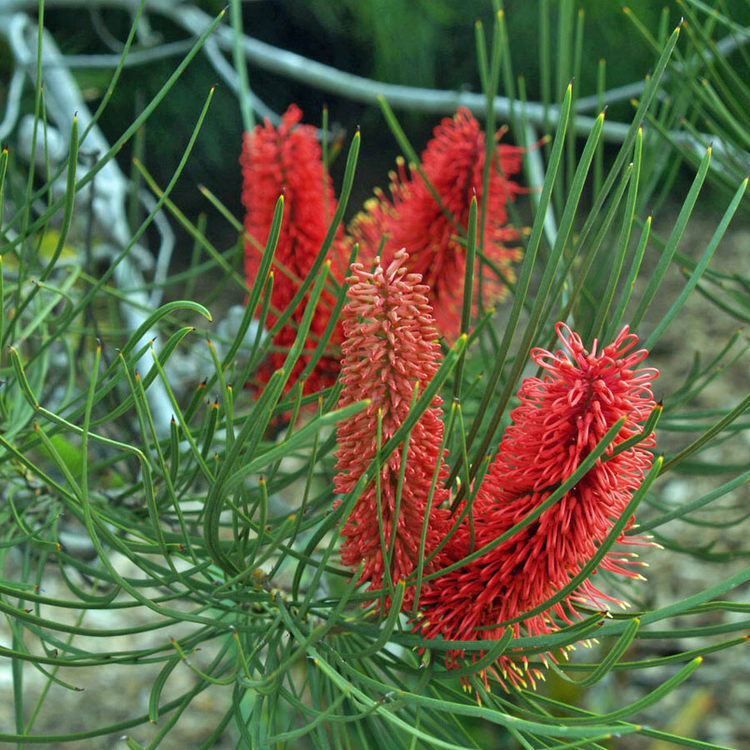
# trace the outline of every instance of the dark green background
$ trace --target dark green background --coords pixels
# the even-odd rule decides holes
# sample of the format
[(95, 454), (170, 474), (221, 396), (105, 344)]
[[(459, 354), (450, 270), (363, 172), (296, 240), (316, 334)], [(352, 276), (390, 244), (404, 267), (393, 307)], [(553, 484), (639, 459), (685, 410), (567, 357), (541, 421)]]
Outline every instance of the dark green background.
[[(245, 33), (346, 71), (394, 83), (479, 91), (473, 21), (481, 18), (489, 33), (492, 23), (492, 3), (487, 0), (260, 0), (243, 4)], [(364, 141), (351, 209), (356, 210), (375, 184), (384, 184), (398, 150), (377, 109), (332, 96), (251, 66), (249, 72), (252, 89), (274, 110), (281, 113), (291, 102), (298, 102), (310, 122), (319, 123), (323, 105), (328, 104), (332, 123), (349, 136), (360, 125)], [(242, 127), (238, 104), (232, 92), (220, 84), (195, 152), (174, 194), (178, 203), (191, 217), (208, 206), (195, 187), (203, 183), (213, 190), (237, 216), (241, 216), (239, 155)], [(608, 88), (644, 78), (654, 61), (653, 51), (627, 19), (618, 0), (586, 0), (577, 5), (585, 10), (585, 39), (579, 95), (594, 93), (598, 59), (606, 58)], [(171, 177), (211, 85), (217, 82), (217, 74), (201, 54), (146, 125), (146, 163), (162, 186)], [(525, 76), (529, 99), (539, 99), (539, 31), (540, 3), (536, 0), (507, 0), (505, 8), (515, 75)], [(135, 115), (139, 101), (149, 101), (175, 67), (177, 58), (126, 69), (117, 91), (100, 123), (111, 141)], [(86, 10), (48, 9), (47, 24), (65, 53), (108, 52)], [(635, 0), (627, 4), (643, 23), (656, 33), (663, 6), (670, 7), (670, 27), (680, 20), (677, 4)], [(428, 115), (401, 112), (400, 116), (415, 146), (422, 148), (438, 118)], [(107, 85), (111, 71), (77, 71), (82, 87), (94, 101)], [(124, 41), (130, 26), (129, 14), (112, 9), (100, 11), (100, 18), (115, 37)], [(154, 13), (151, 26), (167, 41), (182, 39), (185, 33)], [(748, 5), (739, 1), (726, 4), (738, 21), (747, 23)], [(610, 108), (609, 119), (629, 119), (630, 105), (626, 103)], [(197, 4), (208, 13), (217, 14), (226, 3), (222, 0), (203, 0)], [(552, 59), (554, 65), (558, 2), (552, 1)], [(126, 148), (120, 161), (126, 168), (131, 152)], [(333, 166), (334, 180), (343, 164)], [(208, 234), (220, 231), (209, 223)]]

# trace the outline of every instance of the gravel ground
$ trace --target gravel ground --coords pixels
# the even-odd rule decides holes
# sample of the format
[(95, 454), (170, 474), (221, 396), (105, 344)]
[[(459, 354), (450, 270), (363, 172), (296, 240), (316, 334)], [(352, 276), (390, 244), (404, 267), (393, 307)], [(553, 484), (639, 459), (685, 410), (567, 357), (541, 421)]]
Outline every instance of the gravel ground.
[[(66, 689), (59, 685), (52, 685), (45, 707), (34, 726), (34, 732), (43, 735), (83, 732), (102, 726), (115, 724), (147, 713), (151, 687), (163, 664), (61, 669), (56, 676), (76, 689)], [(196, 697), (166, 741), (159, 746), (168, 750), (197, 747), (211, 732), (228, 708), (228, 689), (214, 687)], [(57, 620), (86, 627), (104, 629), (139, 627), (154, 622), (154, 613), (144, 608), (109, 611), (90, 610), (79, 624), (75, 610), (67, 611), (42, 607), (42, 617), (47, 613)], [(170, 628), (108, 638), (103, 645), (100, 638), (76, 636), (74, 645), (90, 651), (121, 651), (163, 646), (189, 631), (190, 627)], [(145, 724), (131, 730), (124, 730), (108, 736), (68, 743), (46, 743), (46, 747), (92, 750), (96, 748), (126, 750), (126, 735), (146, 746), (164, 726), (163, 720), (155, 725)], [(11, 671), (7, 659), (0, 662), (0, 728), (11, 732), (14, 727)], [(197, 681), (189, 667), (181, 663), (165, 687), (164, 700), (169, 700), (190, 689)], [(25, 671), (24, 692), (31, 706), (46, 682), (45, 677), (31, 668)], [(59, 576), (49, 575), (45, 581), (44, 595), (72, 598)], [(207, 666), (217, 651), (209, 645), (190, 657), (190, 662), (199, 668)], [(112, 562), (123, 576), (142, 577), (141, 573), (125, 558), (115, 556)], [(9, 634), (5, 622), (0, 627), (0, 642), (9, 644)], [(236, 746), (228, 740), (214, 747), (221, 748)], [(158, 592), (145, 590), (147, 597)]]
[[(659, 728), (669, 728), (692, 737), (742, 750), (750, 745), (750, 653), (745, 645), (711, 654), (685, 684), (655, 706), (635, 716), (635, 720)], [(666, 396), (680, 386), (691, 365), (694, 352), (699, 350), (707, 363), (739, 327), (738, 322), (710, 304), (698, 293), (691, 295), (680, 317), (671, 325), (652, 354), (651, 362), (662, 371), (657, 391)], [(672, 551), (652, 549), (643, 554), (650, 564), (647, 600), (650, 606), (663, 606), (696, 593), (748, 566), (746, 557), (724, 562), (709, 562)], [(675, 520), (658, 530), (685, 547), (698, 547), (714, 543), (710, 551), (717, 554), (747, 549), (749, 523), (718, 529)], [(746, 357), (709, 385), (690, 406), (697, 409), (733, 407), (750, 392), (750, 375)], [(661, 496), (672, 503), (687, 502), (731, 479), (732, 475), (701, 477), (667, 474), (661, 486)], [(725, 239), (713, 261), (712, 268), (727, 272), (747, 272), (749, 267), (750, 229), (738, 226)], [(637, 699), (677, 670), (667, 667), (628, 673), (628, 679), (617, 682), (617, 696), (623, 704)], [(749, 433), (742, 433), (702, 454), (701, 460), (725, 463), (747, 463), (750, 443)], [(686, 639), (674, 644), (663, 640), (639, 641), (628, 655), (629, 659), (647, 658), (705, 646), (706, 639)], [(750, 490), (746, 484), (719, 502), (726, 510), (701, 516), (708, 521), (727, 521), (740, 515), (737, 509), (750, 508)], [(681, 289), (685, 279), (674, 272), (653, 305), (647, 322), (659, 320)], [(687, 251), (693, 258), (705, 248), (715, 225), (710, 221), (695, 221), (688, 227)], [(691, 627), (745, 619), (746, 615), (726, 613), (664, 621), (658, 625), (659, 630), (674, 626)], [(639, 738), (623, 738), (617, 746), (623, 749), (667, 750), (676, 746)], [(689, 442), (663, 432), (659, 434), (659, 449), (669, 453)], [(721, 598), (734, 601), (750, 602), (750, 586), (741, 586)], [(715, 642), (743, 634), (718, 637)]]

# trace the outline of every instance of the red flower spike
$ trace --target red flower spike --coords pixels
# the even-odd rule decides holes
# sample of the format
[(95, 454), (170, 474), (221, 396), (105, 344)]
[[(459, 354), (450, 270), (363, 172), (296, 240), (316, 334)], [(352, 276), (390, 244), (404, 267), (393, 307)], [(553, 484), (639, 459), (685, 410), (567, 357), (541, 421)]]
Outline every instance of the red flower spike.
[[(459, 231), (466, 232), (471, 201), (476, 194), (480, 212), (487, 210), (483, 248), (485, 256), (494, 263), (509, 280), (514, 280), (513, 264), (521, 259), (521, 249), (515, 245), (520, 237), (519, 231), (508, 225), (507, 206), (523, 189), (509, 178), (520, 171), (523, 149), (502, 144), (495, 151), (495, 163), (490, 175), (488, 200), (483, 198), (483, 174), (486, 154), (485, 135), (469, 110), (461, 108), (453, 118), (445, 118), (437, 127), (422, 156), (422, 167), (428, 179), (440, 197), (441, 207), (419, 174), (410, 174), (400, 159), (398, 173), (391, 173), (390, 199), (381, 192), (365, 206), (365, 210), (352, 224), (349, 230), (352, 240), (361, 243), (360, 258), (365, 263), (379, 253), (388, 261), (402, 246), (409, 249), (409, 270), (421, 274), (430, 291), (430, 298), (439, 332), (451, 342), (460, 332), (465, 266), (465, 250), (458, 238)], [(483, 277), (480, 286), (478, 262), (475, 271), (475, 303), (481, 287), (484, 305), (492, 304), (504, 298), (508, 290), (492, 270), (482, 265)], [(378, 247), (387, 236), (381, 253)], [(454, 218), (451, 222), (444, 209)]]
[[(285, 195), (285, 212), (274, 260), (275, 277), (268, 320), (268, 327), (273, 326), (296, 294), (318, 255), (337, 205), (331, 180), (322, 163), (322, 152), (313, 126), (299, 124), (303, 114), (296, 105), (290, 105), (277, 129), (267, 120), (251, 133), (245, 133), (241, 161), (243, 172), (242, 202), (246, 209), (245, 228), (249, 238), (245, 244), (245, 273), (248, 285), (253, 283), (258, 273), (279, 196)], [(274, 349), (257, 375), (261, 382), (267, 382), (272, 372), (282, 366), (304, 312), (306, 300), (302, 300), (289, 322), (273, 339)], [(332, 385), (338, 373), (338, 357), (325, 355), (321, 360), (305, 385), (305, 394)], [(334, 295), (324, 292), (311, 325), (308, 350), (313, 350), (325, 330), (335, 303)], [(333, 268), (345, 268), (347, 263), (336, 256), (343, 250), (343, 230), (339, 229), (332, 251), (334, 256)], [(288, 390), (310, 360), (310, 351), (300, 357), (287, 385)], [(340, 329), (336, 330), (332, 342), (340, 341)]]
[[(579, 336), (562, 323), (556, 327), (564, 348), (554, 354), (538, 348), (532, 351), (532, 359), (547, 372), (544, 377), (524, 380), (518, 395), (522, 404), (513, 411), (498, 453), (478, 493), (473, 507), (476, 529), (475, 549), (486, 545), (524, 519), (551, 495), (555, 488), (571, 476), (603, 436), (622, 417), (627, 417), (623, 427), (602, 458), (571, 491), (523, 530), (476, 561), (430, 582), (419, 600), (426, 618), (417, 625), (425, 635), (453, 640), (499, 639), (506, 630), (497, 623), (522, 618), (511, 626), (516, 636), (547, 634), (578, 618), (577, 603), (604, 610), (610, 601), (626, 606), (602, 592), (589, 580), (557, 604), (534, 616), (521, 617), (563, 589), (593, 556), (612, 529), (653, 463), (654, 435), (614, 456), (615, 447), (639, 433), (655, 405), (650, 385), (659, 372), (651, 368), (637, 369), (648, 353), (635, 348), (639, 339), (625, 327), (614, 342), (597, 353), (596, 341), (590, 353), (586, 351)], [(514, 659), (512, 654), (502, 656), (496, 666), (486, 671), (505, 687), (533, 685), (541, 673), (529, 665), (525, 657)], [(609, 552), (599, 567), (626, 577), (643, 578), (633, 569), (640, 565), (633, 552)], [(469, 529), (460, 527), (449, 546), (455, 560), (469, 553)], [(448, 653), (447, 664), (456, 667), (463, 651)], [(619, 541), (625, 544), (643, 544), (646, 540), (622, 536)]]
[[(351, 492), (376, 455), (379, 414), (383, 445), (391, 438), (409, 414), (416, 385), (423, 393), (438, 369), (441, 355), (426, 288), (418, 274), (407, 273), (408, 255), (402, 249), (385, 269), (376, 258), (376, 269), (370, 273), (359, 263), (353, 264), (347, 303), (342, 314), (344, 333), (342, 375), (343, 388), (339, 408), (364, 399), (372, 400), (368, 408), (338, 425), (338, 456), (335, 489), (340, 495)], [(380, 472), (383, 535), (389, 548), (395, 522), (396, 526), (395, 546), (391, 554), (390, 576), (394, 584), (407, 576), (417, 567), (422, 532), (432, 480), (437, 468), (438, 480), (433, 495), (427, 530), (426, 555), (445, 537), (450, 523), (448, 510), (441, 507), (450, 494), (444, 487), (448, 471), (440, 451), (443, 434), (442, 400), (437, 396), (411, 431), (401, 501), (396, 520), (397, 490), (403, 451), (402, 445), (390, 454)], [(374, 482), (362, 493), (341, 532), (345, 538), (340, 555), (345, 564), (354, 567), (365, 561), (361, 582), (369, 581), (371, 589), (384, 589), (385, 575), (383, 548), (379, 526), (377, 490)], [(414, 595), (407, 590), (405, 607)]]

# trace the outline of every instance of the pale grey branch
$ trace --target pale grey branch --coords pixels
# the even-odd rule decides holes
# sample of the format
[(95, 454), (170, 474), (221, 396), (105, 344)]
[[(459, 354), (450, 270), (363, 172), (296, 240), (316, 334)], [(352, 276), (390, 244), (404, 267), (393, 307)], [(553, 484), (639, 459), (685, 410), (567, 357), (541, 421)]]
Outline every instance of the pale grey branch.
[[(124, 63), (125, 68), (135, 67), (151, 63), (171, 57), (179, 56), (188, 52), (193, 43), (192, 39), (161, 44), (150, 48), (131, 50)], [(63, 55), (61, 59), (61, 65), (70, 69), (84, 69), (89, 68), (102, 69), (114, 68), (118, 66), (122, 58), (121, 54), (84, 54), (80, 55)]]
[(0, 142), (8, 137), (18, 121), (20, 110), (20, 104), (25, 78), (25, 72), (17, 67), (11, 78), (6, 101), (5, 114), (0, 125)]
[[(77, 115), (81, 132), (90, 127), (86, 141), (86, 150), (103, 154), (109, 152), (109, 144), (101, 131), (92, 121), (92, 116), (72, 75), (61, 63), (61, 55), (51, 35), (45, 31), (43, 42), (43, 62), (53, 63), (43, 66), (46, 110), (63, 135), (69, 131), (73, 116)], [(97, 176), (93, 210), (99, 227), (109, 235), (119, 248), (128, 246), (131, 234), (125, 209), (129, 186), (116, 161), (112, 159), (106, 163)], [(33, 81), (36, 75), (37, 28), (25, 14), (18, 13), (11, 17), (7, 26), (0, 21), (0, 30), (5, 29), (18, 69), (25, 71)], [(168, 434), (172, 413), (169, 399), (163, 384), (157, 380), (146, 391), (157, 428), (161, 434)], [(124, 300), (121, 305), (121, 312), (127, 328), (133, 333), (147, 318), (142, 309), (149, 302), (147, 294), (130, 292), (129, 299), (136, 303), (137, 307)], [(115, 282), (120, 288), (144, 287), (144, 279), (136, 265), (128, 258), (123, 258), (115, 268)], [(148, 331), (138, 345), (142, 346), (151, 339), (158, 339), (158, 331)], [(141, 366), (144, 372), (150, 368), (150, 361), (144, 356)], [(58, 189), (65, 189), (62, 182)]]

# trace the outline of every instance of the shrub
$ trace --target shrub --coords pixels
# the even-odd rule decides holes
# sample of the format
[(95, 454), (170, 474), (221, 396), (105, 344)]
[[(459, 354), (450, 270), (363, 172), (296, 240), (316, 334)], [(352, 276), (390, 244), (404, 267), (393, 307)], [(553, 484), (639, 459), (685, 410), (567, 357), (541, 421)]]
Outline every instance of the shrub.
[[(20, 11), (4, 31), (19, 67), (9, 89), (0, 171), (1, 312), (0, 468), (5, 493), (0, 508), (0, 603), (8, 628), (0, 653), (12, 680), (12, 711), (0, 731), (3, 742), (50, 744), (126, 735), (129, 748), (166, 746), (189, 723), (195, 747), (443, 747), (596, 748), (615, 737), (655, 738), (687, 747), (718, 748), (664, 724), (644, 725), (638, 716), (688, 681), (707, 655), (745, 643), (747, 602), (723, 599), (750, 579), (747, 566), (669, 603), (654, 600), (627, 545), (639, 545), (657, 580), (663, 555), (683, 555), (709, 562), (743, 559), (748, 551), (693, 544), (663, 530), (671, 520), (720, 528), (747, 520), (731, 498), (750, 478), (742, 447), (750, 396), (706, 408), (700, 399), (748, 349), (740, 333), (697, 353), (689, 372), (662, 371), (655, 402), (649, 359), (697, 291), (707, 311), (745, 322), (750, 308), (747, 274), (709, 267), (737, 210), (747, 209), (747, 92), (734, 21), (696, 1), (686, 3), (689, 25), (651, 31), (631, 12), (632, 33), (656, 50), (651, 76), (627, 91), (639, 97), (629, 123), (582, 115), (592, 104), (569, 83), (553, 101), (528, 102), (511, 66), (504, 13), (496, 13), (491, 33), (475, 29), (482, 95), (457, 97), (481, 116), (484, 133), (495, 134), (504, 113), (526, 183), (515, 204), (493, 203), (491, 188), (505, 173), (496, 137), (483, 137), (467, 110), (458, 115), (484, 152), (442, 164), (476, 172), (456, 205), (445, 206), (430, 146), (422, 163), (388, 103), (452, 111), (457, 96), (384, 87), (380, 107), (410, 167), (377, 210), (391, 217), (383, 233), (399, 236), (393, 218), (409, 191), (440, 220), (439, 267), (425, 265), (426, 286), (398, 247), (355, 244), (362, 218), (344, 231), (363, 133), (350, 137), (336, 200), (326, 171), (334, 152), (324, 117), (319, 151), (312, 131), (256, 125), (243, 57), (273, 65), (259, 46), (243, 46), (239, 2), (232, 3), (232, 27), (196, 9), (156, 5), (148, 11), (189, 27), (194, 43), (155, 97), (110, 145), (97, 125), (145, 18), (142, 5), (101, 105), (93, 115), (44, 26), (43, 2), (36, 25)], [(142, 128), (195, 55), (234, 47), (235, 68), (218, 65), (236, 87), (246, 127), (246, 207), (252, 212), (254, 179), (249, 160), (254, 137), (309, 139), (293, 159), (312, 159), (319, 181), (314, 224), (290, 206), (304, 194), (263, 184), (264, 212), (243, 223), (205, 187), (210, 212), (197, 218), (184, 215), (170, 197), (211, 113), (211, 88), (173, 179), (161, 187), (147, 167), (159, 154), (141, 154), (127, 177), (116, 157), (127, 142), (140, 154)], [(375, 85), (306, 63), (283, 67), (278, 70), (355, 98), (376, 98)], [(565, 83), (587, 63), (578, 56), (573, 3), (561, 2), (556, 76)], [(707, 197), (723, 206), (712, 237), (695, 259), (682, 245), (694, 211)], [(54, 696), (90, 683), (109, 688), (84, 695), (80, 716), (49, 713)], [(658, 684), (625, 700), (602, 685), (637, 686), (643, 670), (658, 674)], [(492, 245), (503, 225), (520, 249), (498, 267)], [(689, 497), (674, 503), (664, 489), (676, 472), (692, 483)], [(229, 225), (234, 241), (217, 247), (208, 228)], [(98, 720), (96, 706), (108, 698), (118, 703), (111, 719)], [(618, 99), (601, 77), (594, 105)], [(691, 184), (681, 201), (676, 165), (683, 164)], [(147, 697), (142, 706), (125, 697), (133, 685)], [(35, 83), (28, 101), (19, 88), (27, 74)], [(170, 262), (178, 226), (180, 257)], [(203, 718), (208, 693), (218, 707)], [(244, 276), (243, 259), (261, 246)], [(230, 168), (243, 145), (238, 132)], [(663, 652), (640, 650), (657, 640)]]

